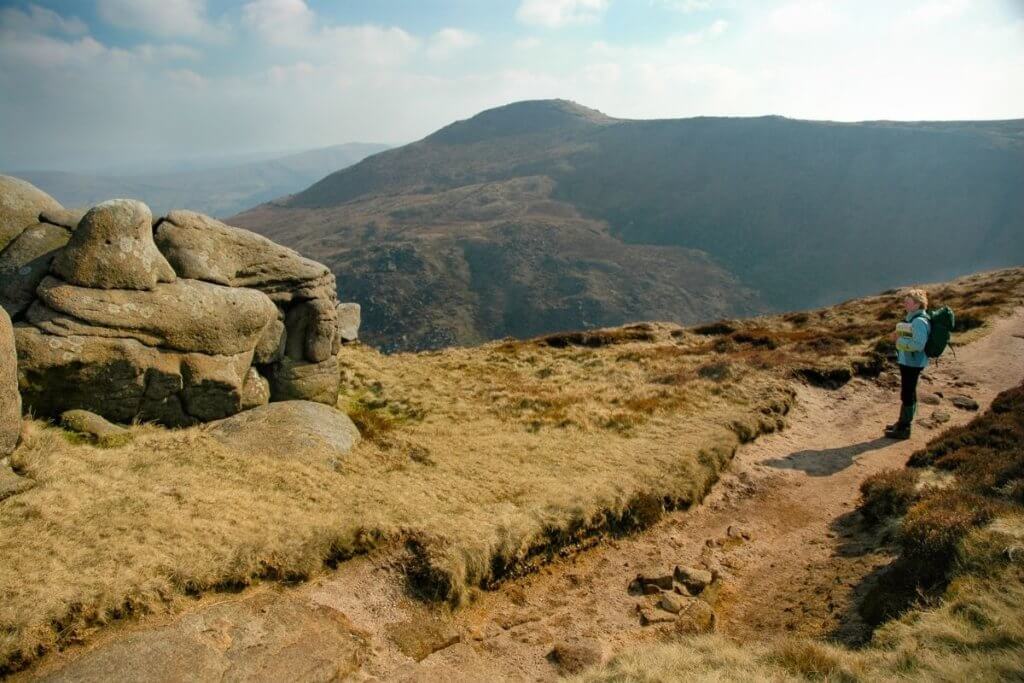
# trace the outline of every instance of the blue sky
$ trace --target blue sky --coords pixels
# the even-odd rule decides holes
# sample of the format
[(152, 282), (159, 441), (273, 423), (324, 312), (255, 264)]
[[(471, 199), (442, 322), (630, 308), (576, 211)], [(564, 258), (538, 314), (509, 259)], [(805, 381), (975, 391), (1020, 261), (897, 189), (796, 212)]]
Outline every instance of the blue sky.
[(303, 149), (350, 141), (408, 142), (482, 109), (521, 99), (565, 97), (616, 116), (637, 118), (771, 114), (832, 120), (1024, 118), (1024, 0), (378, 0), (374, 2), (299, 0), (0, 0), (0, 169), (49, 168), (82, 170)]

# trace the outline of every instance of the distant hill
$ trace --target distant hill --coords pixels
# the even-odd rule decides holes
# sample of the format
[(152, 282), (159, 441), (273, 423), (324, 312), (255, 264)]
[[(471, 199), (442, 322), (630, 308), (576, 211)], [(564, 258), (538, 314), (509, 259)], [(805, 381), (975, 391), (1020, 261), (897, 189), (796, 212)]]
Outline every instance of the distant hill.
[(230, 221), (261, 232), (332, 266), (344, 298), (364, 304), (364, 338), (387, 348), (421, 348), (648, 319), (688, 322), (774, 310), (818, 306), (897, 284), (946, 279), (972, 271), (1024, 263), (1024, 120), (983, 122), (815, 122), (774, 117), (619, 120), (571, 102), (552, 100), (513, 103), (450, 125), (420, 141), (375, 156), (330, 175), (298, 194), (248, 210)]
[(96, 175), (55, 171), (14, 171), (10, 174), (25, 179), (53, 196), (65, 206), (74, 207), (91, 205), (110, 198), (125, 197), (137, 198), (147, 203), (156, 215), (177, 208), (190, 208), (210, 215), (223, 217), (268, 200), (301, 190), (322, 177), (389, 148), (382, 144), (348, 143), (299, 153), (268, 160), (214, 168), (145, 174)]

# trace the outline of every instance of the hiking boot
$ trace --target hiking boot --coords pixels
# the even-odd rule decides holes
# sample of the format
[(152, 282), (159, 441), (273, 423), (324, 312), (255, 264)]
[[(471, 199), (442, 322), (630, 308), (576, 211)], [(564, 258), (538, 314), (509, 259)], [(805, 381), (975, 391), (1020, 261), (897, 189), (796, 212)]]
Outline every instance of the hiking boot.
[(906, 432), (907, 436), (901, 437), (892, 437), (895, 438), (909, 438), (910, 430), (914, 416), (916, 412), (916, 404), (909, 406), (901, 406), (900, 415), (899, 420), (895, 423), (886, 426), (884, 432), (886, 436), (890, 436), (895, 432)]
[(897, 424), (894, 428), (885, 432), (886, 437), (898, 440), (906, 440), (911, 438), (911, 425), (901, 425)]

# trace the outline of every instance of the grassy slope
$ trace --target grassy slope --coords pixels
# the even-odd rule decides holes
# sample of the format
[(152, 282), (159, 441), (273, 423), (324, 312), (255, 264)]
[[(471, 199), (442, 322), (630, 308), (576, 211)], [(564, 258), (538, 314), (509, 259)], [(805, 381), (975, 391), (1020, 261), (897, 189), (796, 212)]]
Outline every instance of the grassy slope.
[[(854, 373), (872, 374), (885, 350), (881, 337), (891, 329), (894, 297), (889, 294), (804, 314), (730, 322), (687, 331), (672, 325), (648, 324), (428, 353), (384, 356), (367, 348), (346, 348), (343, 405), (367, 437), (335, 472), (318, 463), (233, 452), (197, 429), (172, 431), (136, 426), (134, 444), (106, 451), (72, 441), (60, 430), (32, 420), (11, 464), (38, 485), (0, 503), (0, 671), (21, 667), (52, 648), (78, 641), (111, 620), (141, 612), (179, 609), (189, 594), (239, 587), (260, 578), (300, 580), (340, 559), (384, 541), (408, 542), (412, 585), (428, 597), (456, 603), (500, 580), (607, 533), (620, 533), (652, 523), (666, 507), (685, 506), (701, 498), (741, 441), (779, 427), (792, 399), (794, 377), (841, 384)], [(1024, 269), (980, 275), (932, 290), (976, 323), (1022, 301)]]
[[(877, 631), (867, 647), (858, 651), (814, 640), (793, 638), (767, 644), (739, 644), (714, 636), (655, 646), (621, 655), (604, 668), (581, 677), (588, 681), (665, 681), (698, 677), (704, 680), (801, 680), (820, 678), (835, 680), (1019, 680), (1024, 673), (1024, 383), (996, 397), (990, 410), (967, 425), (949, 430), (910, 457), (910, 469), (881, 472), (864, 481), (862, 509), (870, 520), (893, 525), (901, 554), (861, 610), (892, 618)], [(941, 595), (936, 605), (932, 600), (899, 614), (923, 595)], [(953, 478), (929, 476), (928, 467), (951, 473)]]

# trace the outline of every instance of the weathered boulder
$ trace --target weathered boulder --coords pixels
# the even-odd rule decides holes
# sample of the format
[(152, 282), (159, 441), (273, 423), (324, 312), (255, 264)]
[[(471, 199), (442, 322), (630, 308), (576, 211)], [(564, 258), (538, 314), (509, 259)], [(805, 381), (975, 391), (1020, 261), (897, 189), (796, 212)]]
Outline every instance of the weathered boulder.
[(243, 410), (247, 410), (268, 404), (270, 400), (270, 389), (269, 382), (259, 374), (255, 367), (250, 367), (245, 378), (243, 385), (241, 401), (241, 406)]
[(303, 458), (334, 466), (357, 444), (360, 438), (358, 430), (347, 415), (333, 408), (309, 401), (285, 401), (267, 404), (213, 423), (205, 427), (208, 433), (222, 443), (243, 454), (268, 456), (278, 458)]
[(267, 293), (278, 304), (298, 299), (334, 298), (334, 276), (327, 267), (257, 234), (227, 225), (205, 215), (190, 211), (175, 210), (158, 222), (155, 232), (156, 243), (180, 277), (198, 279), (233, 287), (250, 287)]
[(67, 210), (28, 183), (0, 176), (0, 227), (14, 225), (11, 243), (0, 250), (0, 304), (16, 322), (10, 337), (17, 340), (17, 370), (10, 364), (26, 406), (37, 415), (55, 417), (68, 410), (81, 409), (120, 423), (137, 419), (177, 426), (218, 419), (277, 400), (311, 400), (334, 406), (340, 381), (337, 358), (342, 336), (334, 277), (326, 267), (260, 236), (190, 211), (176, 211), (153, 226), (153, 217), (144, 203), (126, 199), (109, 200), (86, 211)]
[(39, 217), (39, 222), (65, 228), (72, 232), (87, 212), (87, 209), (69, 209), (61, 208), (59, 209), (47, 209), (40, 212)]
[(17, 357), (15, 347), (15, 338), (11, 322), (6, 312), (0, 311), (0, 456), (9, 454), (14, 451), (20, 439), (22, 425), (21, 410), (21, 397), (18, 390)]
[(332, 406), (336, 404), (340, 382), (340, 372), (336, 356), (319, 363), (310, 363), (286, 357), (271, 367), (268, 378), (271, 392), (271, 400), (276, 401), (299, 400), (309, 400)]
[(0, 250), (5, 247), (27, 227), (36, 223), (41, 212), (48, 210), (62, 210), (61, 205), (49, 195), (27, 182), (10, 176), (0, 175)]
[(337, 309), (338, 334), (342, 342), (349, 342), (358, 340), (358, 333), (361, 321), (361, 306), (357, 303), (346, 302), (338, 304)]
[(287, 338), (285, 325), (283, 320), (278, 318), (268, 324), (256, 346), (254, 356), (254, 364), (265, 365), (277, 362), (284, 356)]
[(67, 336), (47, 334), (30, 324), (20, 323), (14, 327), (18, 358), (18, 383), (25, 406), (35, 414), (55, 416), (74, 408), (89, 410), (115, 422), (129, 422), (136, 418), (174, 426), (183, 426), (225, 417), (241, 410), (243, 388), (252, 357), (251, 351), (229, 356), (176, 352), (146, 345), (134, 339), (73, 335)]
[(268, 325), (277, 321), (277, 309), (263, 293), (251, 289), (223, 287), (195, 280), (180, 280), (167, 284), (158, 284), (151, 290), (107, 290), (75, 286), (47, 276), (37, 287), (38, 300), (29, 308), (27, 320), (45, 332), (61, 336), (80, 335), (137, 339), (144, 344), (188, 352), (198, 352), (214, 355), (233, 355), (254, 350)]
[(78, 224), (68, 244), (52, 261), (51, 272), (70, 283), (90, 288), (152, 290), (158, 282), (174, 282), (175, 272), (153, 242), (152, 216), (148, 207), (141, 202), (127, 199), (114, 199), (102, 203), (89, 210)]
[(281, 308), (284, 326), (287, 331), (285, 347), (274, 346), (272, 334), (256, 353), (262, 363), (278, 360), (284, 354), (297, 361), (324, 362), (339, 350), (337, 314), (337, 299), (334, 276), (325, 266), (254, 233), (227, 225), (210, 217), (190, 211), (173, 211), (158, 223), (155, 232), (156, 243), (180, 277), (197, 279), (226, 286), (252, 288), (264, 293)]
[(11, 241), (0, 253), (0, 303), (10, 316), (17, 316), (24, 312), (35, 298), (36, 289), (48, 272), (55, 255), (70, 241), (71, 233), (68, 229), (49, 223), (38, 223), (29, 227)]
[(287, 335), (285, 355), (294, 360), (304, 360), (314, 363), (325, 361), (335, 352), (334, 345), (337, 335), (336, 307), (333, 301), (326, 299), (314, 299), (293, 304), (288, 310), (285, 320)]
[(89, 411), (78, 409), (66, 411), (61, 415), (61, 422), (64, 427), (83, 436), (92, 442), (104, 448), (111, 448), (120, 446), (131, 442), (133, 437), (131, 431), (112, 423), (100, 416)]

